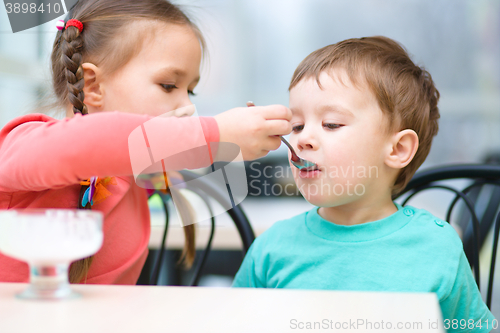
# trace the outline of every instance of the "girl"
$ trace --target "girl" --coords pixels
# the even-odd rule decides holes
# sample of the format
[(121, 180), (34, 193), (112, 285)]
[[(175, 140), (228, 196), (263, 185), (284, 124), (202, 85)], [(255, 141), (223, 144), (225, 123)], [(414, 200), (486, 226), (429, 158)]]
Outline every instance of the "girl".
[[(68, 118), (59, 121), (42, 114), (30, 114), (11, 121), (0, 132), (0, 209), (23, 208), (89, 208), (102, 211), (105, 219), (103, 224), (104, 240), (101, 250), (93, 256), (74, 263), (70, 269), (70, 281), (105, 284), (135, 284), (148, 253), (147, 247), (150, 233), (150, 221), (146, 190), (135, 184), (129, 155), (128, 138), (132, 131), (154, 117), (190, 105), (189, 97), (199, 80), (199, 69), (204, 42), (199, 30), (177, 7), (164, 0), (84, 0), (77, 3), (71, 12), (71, 20), (64, 23), (56, 37), (51, 58), (54, 90), (61, 106), (67, 110)], [(274, 106), (232, 109), (214, 117), (187, 118), (159, 117), (154, 121), (162, 126), (155, 140), (173, 151), (187, 150), (198, 142), (231, 142), (239, 146), (245, 160), (259, 158), (280, 146), (279, 136), (291, 133), (290, 112), (285, 106)], [(29, 279), (28, 265), (0, 254), (0, 281), (25, 282)], [(175, 166), (189, 167), (189, 162), (176, 160)], [(193, 241), (192, 229), (185, 228), (188, 240)], [(94, 195), (97, 188), (102, 189), (99, 201)], [(201, 123), (202, 131), (192, 131)], [(191, 261), (194, 249), (191, 245), (191, 253), (187, 255)]]

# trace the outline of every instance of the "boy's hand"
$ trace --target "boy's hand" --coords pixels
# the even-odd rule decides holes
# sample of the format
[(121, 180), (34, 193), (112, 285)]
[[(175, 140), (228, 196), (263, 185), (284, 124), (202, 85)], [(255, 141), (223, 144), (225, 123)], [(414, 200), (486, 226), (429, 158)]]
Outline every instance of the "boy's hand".
[(290, 122), (292, 116), (291, 112), (287, 107), (280, 105), (272, 105), (268, 106), (242, 107), (232, 109), (215, 116), (219, 128), (220, 138), (220, 142), (230, 142), (238, 145), (241, 149), (244, 160), (253, 160), (265, 156), (269, 151), (277, 149), (282, 144), (279, 136), (289, 134), (292, 130)]

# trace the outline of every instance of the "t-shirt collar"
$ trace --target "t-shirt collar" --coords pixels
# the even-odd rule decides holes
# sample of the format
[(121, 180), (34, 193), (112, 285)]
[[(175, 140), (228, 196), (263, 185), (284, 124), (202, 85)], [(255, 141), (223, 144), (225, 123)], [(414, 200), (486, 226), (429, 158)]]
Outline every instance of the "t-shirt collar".
[(394, 203), (398, 211), (387, 217), (380, 220), (349, 226), (335, 224), (322, 218), (318, 213), (318, 208), (314, 208), (306, 213), (306, 227), (314, 234), (319, 237), (329, 240), (344, 242), (361, 242), (374, 240), (388, 235), (404, 227), (413, 217), (415, 213), (415, 208), (407, 206), (403, 208), (399, 203)]

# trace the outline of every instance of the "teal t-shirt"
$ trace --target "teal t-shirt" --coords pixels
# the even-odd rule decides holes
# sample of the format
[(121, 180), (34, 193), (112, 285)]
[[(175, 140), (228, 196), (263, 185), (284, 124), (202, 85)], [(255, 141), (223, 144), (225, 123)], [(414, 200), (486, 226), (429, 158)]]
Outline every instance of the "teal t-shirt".
[(455, 231), (450, 225), (424, 210), (408, 206), (402, 207), (396, 202), (397, 212), (381, 220), (351, 226), (337, 225), (322, 218), (318, 213), (316, 208), (287, 220), (277, 222), (254, 241), (234, 279), (233, 287), (313, 289), (373, 291), (416, 292), (435, 292), (439, 300), (444, 320), (463, 319), (468, 320), (473, 319), (476, 325), (481, 319), (483, 329), (476, 328), (472, 330), (448, 330), (459, 332), (490, 331), (494, 318), (482, 299), (465, 256), (462, 243)]

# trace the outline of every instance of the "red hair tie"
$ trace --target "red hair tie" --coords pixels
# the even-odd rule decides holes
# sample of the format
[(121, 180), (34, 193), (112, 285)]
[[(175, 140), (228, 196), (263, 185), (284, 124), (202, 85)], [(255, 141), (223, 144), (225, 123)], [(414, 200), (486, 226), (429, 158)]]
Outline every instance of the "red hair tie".
[(69, 19), (71, 20), (68, 20), (65, 26), (66, 29), (71, 26), (77, 27), (76, 28), (79, 30), (80, 34), (83, 30), (83, 24), (79, 20), (73, 19)]

